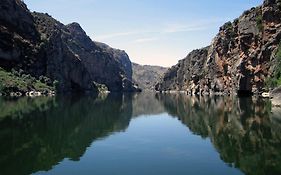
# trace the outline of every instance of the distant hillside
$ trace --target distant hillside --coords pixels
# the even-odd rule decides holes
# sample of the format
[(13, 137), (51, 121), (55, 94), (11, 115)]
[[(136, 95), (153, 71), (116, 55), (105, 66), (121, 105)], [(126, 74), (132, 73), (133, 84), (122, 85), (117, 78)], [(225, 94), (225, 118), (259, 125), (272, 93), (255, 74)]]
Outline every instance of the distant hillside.
[(138, 85), (141, 89), (146, 90), (154, 90), (155, 85), (159, 82), (164, 74), (168, 69), (163, 67), (157, 66), (141, 65), (134, 63), (133, 64), (133, 82)]

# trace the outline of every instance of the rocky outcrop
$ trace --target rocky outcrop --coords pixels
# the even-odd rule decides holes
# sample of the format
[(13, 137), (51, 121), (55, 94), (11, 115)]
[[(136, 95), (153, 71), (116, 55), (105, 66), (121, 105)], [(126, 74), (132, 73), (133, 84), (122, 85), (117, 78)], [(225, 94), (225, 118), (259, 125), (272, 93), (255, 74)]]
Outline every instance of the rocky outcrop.
[(246, 11), (243, 15), (231, 22), (229, 22), (220, 28), (219, 32), (212, 42), (210, 47), (194, 51), (167, 72), (162, 81), (156, 87), (157, 91), (182, 90), (191, 93), (204, 93), (206, 94), (215, 92), (224, 93), (231, 93), (235, 92), (248, 94), (261, 92), (265, 86), (267, 78), (271, 76), (276, 68), (274, 63), (276, 62), (275, 54), (276, 54), (281, 37), (281, 2), (278, 0), (265, 0), (263, 5)]
[(92, 78), (84, 63), (86, 62), (85, 58), (87, 53), (80, 55), (79, 54), (90, 47), (94, 47), (90, 43), (90, 39), (86, 37), (83, 43), (80, 35), (83, 35), (80, 30), (76, 31), (73, 24), (66, 26), (57, 21), (50, 16), (46, 14), (38, 13), (33, 13), (34, 18), (37, 29), (41, 35), (41, 39), (43, 43), (41, 47), (40, 51), (36, 60), (30, 69), (32, 74), (39, 75), (45, 75), (59, 82), (59, 87), (60, 91), (90, 91), (95, 90)]
[(195, 89), (196, 84), (205, 76), (204, 68), (203, 70), (205, 63), (206, 65), (208, 51), (208, 47), (204, 48), (192, 51), (185, 59), (179, 61), (179, 63), (168, 70), (165, 74), (161, 83), (156, 85), (156, 90), (162, 91), (161, 90), (169, 91), (174, 90), (179, 91), (186, 90), (190, 87), (194, 87)]
[(141, 89), (146, 90), (154, 90), (155, 85), (159, 82), (164, 75), (164, 74), (168, 69), (163, 67), (157, 66), (144, 65), (140, 65), (135, 63), (133, 63), (133, 82), (138, 85)]
[(32, 15), (29, 12), (25, 4), (20, 0), (2, 0), (0, 4), (0, 53), (0, 66), (5, 66), (3, 67), (9, 68), (13, 67), (18, 61), (27, 62), (26, 56), (31, 57), (37, 49), (36, 44), (39, 40), (39, 34), (36, 29)]
[(124, 50), (115, 49), (103, 43), (97, 42), (94, 43), (104, 51), (102, 52), (105, 52), (109, 54), (118, 62), (120, 66), (123, 70), (125, 74), (126, 77), (130, 80), (132, 80), (132, 64), (128, 55)]
[[(19, 0), (3, 0), (0, 4), (1, 13), (0, 18), (0, 66), (8, 71), (12, 69), (19, 70), (38, 78), (41, 76), (45, 76), (58, 83), (57, 88), (59, 92), (73, 92), (97, 91), (96, 83), (103, 84), (111, 91), (134, 91), (139, 90), (132, 83), (130, 74), (131, 66), (129, 58), (124, 51), (117, 51), (110, 48), (106, 49), (95, 43), (90, 39), (78, 23), (73, 23), (68, 25), (64, 25), (47, 14), (39, 13), (30, 13), (25, 4)], [(125, 59), (123, 55), (126, 55)]]

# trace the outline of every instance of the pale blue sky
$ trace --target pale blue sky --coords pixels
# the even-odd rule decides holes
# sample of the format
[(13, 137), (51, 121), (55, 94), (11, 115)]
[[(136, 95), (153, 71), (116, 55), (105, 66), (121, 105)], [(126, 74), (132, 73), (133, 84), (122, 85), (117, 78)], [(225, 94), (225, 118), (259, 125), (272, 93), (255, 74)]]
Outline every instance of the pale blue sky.
[(106, 43), (113, 47), (125, 50), (129, 55), (132, 61), (142, 64), (169, 66), (176, 64), (178, 60), (184, 58), (191, 50), (203, 47), (209, 45), (214, 36), (217, 34), (219, 27), (228, 21), (231, 21), (241, 15), (243, 11), (255, 6), (262, 4), (262, 0), (79, 0), (24, 0), (30, 10), (48, 13), (58, 20), (65, 24), (73, 22), (78, 22), (92, 39), (98, 41)]

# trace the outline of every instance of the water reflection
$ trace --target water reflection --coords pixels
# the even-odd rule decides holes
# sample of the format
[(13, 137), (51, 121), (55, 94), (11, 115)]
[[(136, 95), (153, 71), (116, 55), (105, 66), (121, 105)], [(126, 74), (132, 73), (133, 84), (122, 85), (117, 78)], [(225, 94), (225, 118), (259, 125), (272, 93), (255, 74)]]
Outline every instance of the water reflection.
[(155, 93), (151, 92), (147, 92), (143, 93), (140, 93), (134, 94), (133, 99), (133, 117), (138, 117), (142, 115), (155, 115), (160, 114), (165, 112), (165, 109), (161, 102), (156, 99), (155, 97)]
[[(131, 96), (112, 95), (104, 100), (90, 97), (60, 97), (55, 99), (49, 98), (41, 98), (31, 99), (25, 98), (17, 100), (2, 102), (0, 108), (9, 111), (1, 114), (4, 118), (0, 123), (0, 138), (1, 142), (0, 147), (0, 174), (10, 175), (29, 174), (42, 170), (48, 170), (65, 158), (78, 161), (94, 140), (99, 139), (108, 135), (113, 132), (122, 131), (128, 126), (132, 115), (132, 109)], [(31, 104), (30, 108), (27, 104)]]
[(256, 98), (242, 98), (238, 99), (233, 97), (200, 98), (183, 96), (178, 94), (173, 95), (157, 95), (157, 97), (163, 104), (168, 112), (172, 115), (179, 118), (191, 131), (203, 137), (204, 138), (209, 137), (216, 149), (220, 154), (221, 159), (223, 160), (231, 166), (238, 168), (247, 175), (265, 175), (281, 174), (281, 120), (278, 120), (278, 113), (275, 112), (271, 113), (271, 106), (270, 101)]
[(79, 97), (33, 98), (22, 98), (15, 100), (0, 99), (0, 174), (23, 175), (49, 170), (66, 158), (77, 161), (84, 155), (88, 147), (95, 145), (95, 141), (103, 139), (115, 132), (125, 132), (132, 119), (143, 115), (150, 116), (167, 112), (171, 116), (178, 119), (191, 130), (194, 134), (199, 135), (204, 139), (209, 138), (219, 154), (222, 160), (232, 167), (238, 168), (247, 175), (281, 174), (281, 109), (272, 109), (269, 101), (256, 98), (241, 98), (229, 97), (199, 98), (176, 94), (165, 95), (148, 93), (131, 95), (113, 94), (108, 96), (94, 97)]

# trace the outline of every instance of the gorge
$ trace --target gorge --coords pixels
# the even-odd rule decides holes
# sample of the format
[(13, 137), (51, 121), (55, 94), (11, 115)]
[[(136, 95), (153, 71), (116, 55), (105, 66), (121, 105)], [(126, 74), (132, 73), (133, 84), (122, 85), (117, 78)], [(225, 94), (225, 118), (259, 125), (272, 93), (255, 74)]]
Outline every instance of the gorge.
[[(0, 175), (65, 175), (74, 174), (89, 175), (93, 174), (104, 175), (187, 175), (281, 175), (281, 0), (266, 0), (258, 7), (259, 0), (244, 0), (230, 1), (220, 0), (208, 1), (204, 0), (188, 1), (177, 0), (141, 1), (124, 0), (120, 1), (112, 0), (59, 0), (34, 1), (30, 0), (0, 0)], [(203, 42), (207, 46), (192, 51), (175, 65), (169, 68), (170, 64), (166, 59), (171, 56), (175, 62), (179, 52), (201, 47)], [(245, 9), (253, 6), (238, 18), (223, 25), (210, 44), (207, 35), (217, 33), (219, 26)], [(216, 19), (222, 14), (228, 17)], [(228, 16), (222, 13), (230, 13), (234, 16)], [(32, 13), (30, 9), (41, 11)]]
[(136, 92), (146, 89), (160, 91), (184, 91), (189, 94), (211, 94), (215, 93), (226, 94), (236, 93), (241, 94), (260, 94), (273, 88), (280, 84), (281, 48), (280, 44), (281, 30), (281, 2), (277, 0), (265, 0), (262, 5), (246, 11), (238, 18), (231, 22), (225, 23), (220, 29), (210, 46), (192, 51), (185, 58), (169, 69), (155, 66), (142, 66), (131, 62), (129, 56), (125, 51), (113, 48), (103, 43), (92, 41), (78, 23), (73, 23), (66, 25), (61, 23), (47, 14), (35, 12), (30, 12), (22, 0), (2, 0), (0, 6), (1, 10), (0, 19), (0, 76), (1, 84), (0, 88), (1, 94), (8, 95), (12, 92), (19, 92), (23, 94), (30, 91), (39, 91), (44, 92), (55, 91), (59, 93), (76, 92), (96, 92), (100, 91), (123, 92)]

